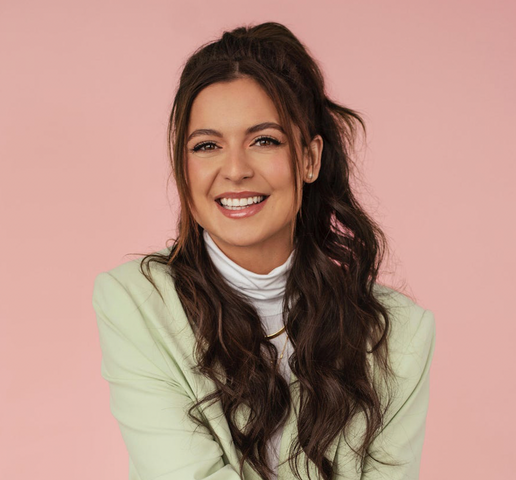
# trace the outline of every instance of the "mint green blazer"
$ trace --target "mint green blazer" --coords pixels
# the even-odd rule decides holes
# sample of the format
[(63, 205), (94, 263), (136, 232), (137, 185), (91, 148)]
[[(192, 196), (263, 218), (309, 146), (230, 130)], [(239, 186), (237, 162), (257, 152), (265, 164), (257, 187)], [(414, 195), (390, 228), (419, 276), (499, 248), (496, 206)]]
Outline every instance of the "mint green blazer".
[[(194, 401), (215, 390), (215, 383), (193, 371), (194, 334), (175, 290), (173, 280), (162, 265), (151, 263), (154, 280), (164, 296), (164, 301), (139, 270), (141, 258), (118, 265), (109, 271), (99, 273), (95, 278), (92, 301), (96, 316), (102, 355), (100, 373), (109, 383), (111, 412), (117, 421), (129, 455), (129, 480), (238, 480), (239, 452), (235, 447), (219, 401), (210, 407), (203, 404), (200, 411), (204, 424), (201, 428), (188, 418), (186, 410)], [(407, 297), (377, 283), (375, 288), (392, 312), (393, 328), (389, 341), (391, 362), (399, 380), (398, 390), (387, 416), (383, 428), (368, 449), (376, 458), (406, 462), (402, 467), (388, 466), (369, 460), (364, 471), (360, 471), (354, 454), (342, 435), (336, 438), (326, 456), (334, 461), (336, 469), (335, 479), (358, 480), (414, 480), (418, 478), (429, 398), (429, 372), (435, 344), (435, 322), (433, 313), (419, 306)], [(278, 480), (290, 480), (295, 478), (286, 461), (288, 448), (296, 437), (296, 415), (299, 411), (297, 377), (292, 373), (290, 384), (294, 408), (285, 426), (281, 441)], [(346, 440), (357, 449), (365, 424), (364, 416), (356, 416)], [(244, 480), (261, 480), (246, 462), (244, 470)], [(236, 420), (242, 428), (248, 409), (242, 409)], [(304, 462), (307, 458), (303, 453), (299, 460), (299, 471), (305, 475)], [(315, 468), (310, 461), (311, 479), (319, 478)]]

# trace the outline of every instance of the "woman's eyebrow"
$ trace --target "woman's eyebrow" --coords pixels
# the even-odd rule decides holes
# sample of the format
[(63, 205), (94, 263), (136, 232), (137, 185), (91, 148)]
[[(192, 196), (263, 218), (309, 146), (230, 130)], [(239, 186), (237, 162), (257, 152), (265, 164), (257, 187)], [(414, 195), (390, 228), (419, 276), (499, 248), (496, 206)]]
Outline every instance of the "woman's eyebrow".
[[(281, 125), (274, 122), (265, 122), (249, 127), (245, 132), (246, 135), (258, 132), (259, 131), (270, 128), (278, 130), (284, 134), (286, 133)], [(221, 138), (223, 137), (222, 133), (216, 130), (210, 129), (197, 129), (190, 134), (187, 140), (187, 142), (196, 136), (207, 135), (215, 136)]]

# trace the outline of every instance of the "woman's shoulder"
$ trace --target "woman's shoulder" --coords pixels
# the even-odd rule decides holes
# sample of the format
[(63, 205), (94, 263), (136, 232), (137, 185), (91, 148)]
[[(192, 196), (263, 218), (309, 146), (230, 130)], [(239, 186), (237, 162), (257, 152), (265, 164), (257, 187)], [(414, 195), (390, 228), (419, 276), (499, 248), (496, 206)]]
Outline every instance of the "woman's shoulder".
[[(142, 256), (125, 262), (97, 274), (94, 283), (92, 302), (96, 314), (103, 354), (106, 359), (103, 372), (106, 377), (117, 368), (122, 372), (126, 372), (127, 365), (131, 365), (138, 374), (151, 367), (157, 375), (163, 374), (166, 381), (179, 382), (183, 389), (191, 394), (196, 381), (190, 377), (187, 371), (192, 365), (190, 358), (195, 344), (195, 339), (178, 297), (167, 265), (154, 262), (148, 264), (154, 286), (141, 271), (147, 271), (142, 263), (146, 257)], [(169, 249), (165, 248), (154, 253), (166, 256)], [(115, 367), (112, 362), (119, 362)]]
[[(181, 314), (180, 304), (168, 265), (154, 261), (145, 261), (146, 255), (119, 264), (112, 268), (98, 273), (94, 279), (93, 294), (93, 305), (102, 309), (108, 309), (115, 313), (128, 312), (136, 309), (145, 314), (145, 318), (160, 321), (169, 314)], [(151, 253), (151, 255), (159, 255), (166, 260), (171, 247), (167, 247)]]
[(424, 356), (433, 345), (435, 338), (435, 317), (433, 311), (421, 305), (407, 295), (388, 286), (376, 283), (373, 289), (375, 296), (386, 308), (389, 314), (390, 327), (389, 344), (392, 354), (401, 353), (405, 355), (412, 353), (421, 354)]
[[(96, 275), (95, 284), (105, 281), (105, 277), (111, 277), (115, 280), (129, 292), (136, 292), (142, 290), (148, 290), (152, 285), (142, 271), (147, 272), (158, 287), (168, 280), (168, 273), (167, 266), (162, 263), (154, 261), (142, 261), (148, 256), (141, 256), (124, 262), (123, 262), (110, 269), (101, 272)], [(158, 255), (165, 259), (170, 251), (171, 247), (166, 247), (162, 249), (151, 253), (148, 255)]]

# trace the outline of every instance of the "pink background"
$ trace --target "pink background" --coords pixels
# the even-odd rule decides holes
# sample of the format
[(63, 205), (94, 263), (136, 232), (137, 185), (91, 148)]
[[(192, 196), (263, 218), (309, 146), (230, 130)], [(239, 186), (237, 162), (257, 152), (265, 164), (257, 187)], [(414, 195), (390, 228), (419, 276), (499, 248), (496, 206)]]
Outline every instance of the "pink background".
[(2, 235), (0, 386), (0, 473), (5, 479), (127, 479), (127, 454), (116, 422), (109, 411), (108, 384), (100, 377), (100, 348), (91, 297), (94, 275), (132, 258), (128, 253), (159, 250), (175, 232), (177, 201), (174, 186), (167, 187), (166, 124), (181, 66), (196, 47), (241, 24), (273, 20), (287, 24), (320, 62), (332, 97), (363, 113), (369, 128), (368, 145), (361, 150), (362, 175), (368, 186), (359, 197), (385, 228), (395, 255), (388, 266), (395, 280), (407, 283), (420, 304), (436, 313), (437, 341), (431, 376), (431, 398), (421, 470), (421, 480), (509, 478), (513, 475), (515, 416), (514, 308), (515, 232), (515, 66), (514, 1), (320, 1), (315, 2), (167, 1), (0, 1), (0, 204)]

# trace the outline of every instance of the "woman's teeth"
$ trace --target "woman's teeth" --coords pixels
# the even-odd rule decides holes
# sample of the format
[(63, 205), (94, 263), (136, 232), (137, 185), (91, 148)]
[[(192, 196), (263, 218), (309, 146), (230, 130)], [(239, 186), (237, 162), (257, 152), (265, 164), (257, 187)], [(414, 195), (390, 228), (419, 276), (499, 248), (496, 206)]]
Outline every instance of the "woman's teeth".
[(259, 203), (264, 200), (265, 196), (254, 196), (256, 197), (243, 198), (239, 199), (235, 198), (231, 199), (232, 198), (223, 198), (219, 199), (220, 202), (225, 208), (233, 210), (239, 210), (245, 208), (250, 205), (257, 203)]

